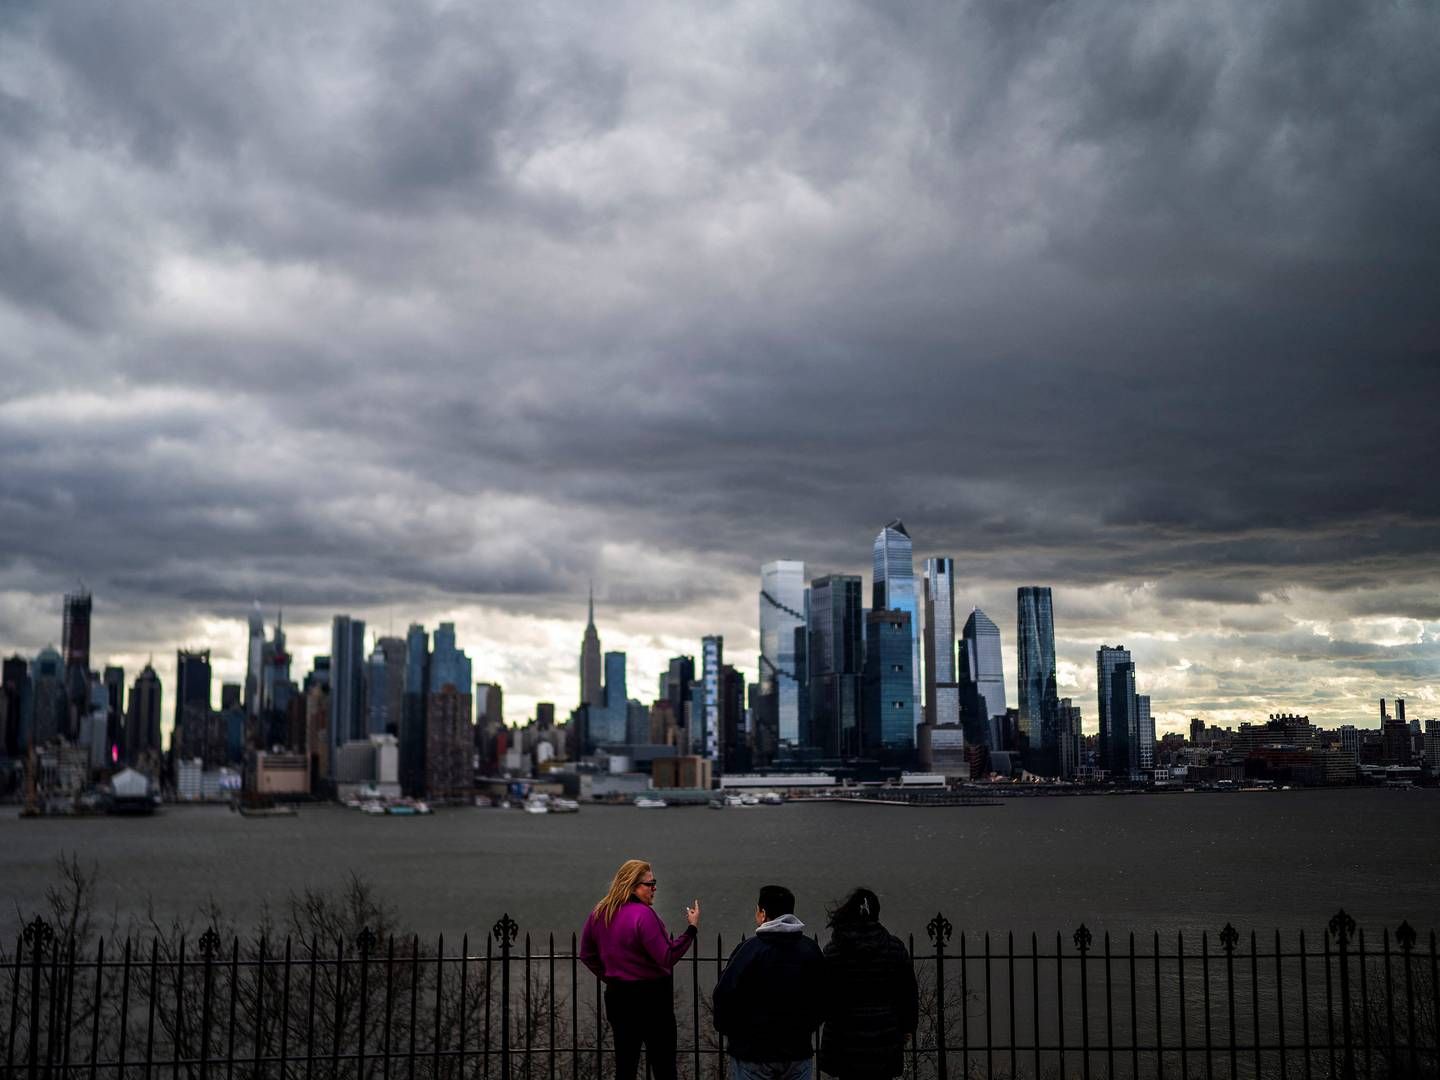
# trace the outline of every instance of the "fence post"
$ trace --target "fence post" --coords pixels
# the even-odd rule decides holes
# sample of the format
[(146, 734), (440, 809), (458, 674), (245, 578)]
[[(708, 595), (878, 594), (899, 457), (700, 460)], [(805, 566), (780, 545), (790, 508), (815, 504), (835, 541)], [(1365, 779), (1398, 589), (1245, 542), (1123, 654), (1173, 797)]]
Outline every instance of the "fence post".
[(1330, 920), (1329, 930), (1336, 940), (1338, 946), (1343, 1049), (1342, 1077), (1346, 1080), (1354, 1080), (1355, 1068), (1348, 967), (1348, 943), (1355, 931), (1355, 920), (1342, 909)]
[(1237, 1075), (1236, 1015), (1233, 967), (1234, 951), (1238, 942), (1239, 933), (1228, 921), (1220, 934), (1220, 941), (1226, 957), (1227, 999), (1227, 1027), (1230, 1070), (1232, 1077)]
[[(360, 954), (359, 1022), (357, 1031), (358, 1039), (356, 1073), (357, 1080), (364, 1080), (365, 1070), (368, 1000), (368, 962), (370, 954), (377, 941), (377, 934), (367, 925), (360, 930), (356, 937), (355, 942)], [(286, 1080), (282, 1073), (281, 1080)]]
[(27, 1052), (27, 1069), (30, 1080), (36, 1080), (38, 1073), (38, 1056), (40, 1016), (39, 1007), (42, 956), (45, 946), (54, 940), (54, 931), (47, 922), (37, 915), (23, 930), (23, 939), (26, 945), (32, 947), (31, 968), (30, 1018), (30, 1034)]
[(518, 935), (518, 925), (506, 912), (492, 929), (492, 935), (500, 947), (501, 961), (501, 1080), (510, 1080), (510, 1059), (509, 964), (511, 949)]
[(1082, 1073), (1085, 1080), (1089, 1080), (1090, 1071), (1088, 1017), (1088, 983), (1086, 957), (1094, 937), (1085, 924), (1081, 925), (1074, 933), (1073, 940), (1078, 951), (1080, 960), (1082, 1043)]
[(1419, 1076), (1414, 992), (1412, 970), (1412, 955), (1417, 935), (1406, 919), (1396, 931), (1396, 939), (1402, 951), (1405, 973), (1407, 1004), (1407, 1030), (1409, 1065), (1409, 1076)]
[(935, 949), (936, 971), (936, 1007), (935, 1018), (938, 1080), (948, 1080), (946, 1044), (944, 949), (952, 933), (952, 923), (938, 912), (927, 925), (926, 930)]
[(212, 1017), (213, 961), (221, 943), (216, 929), (212, 926), (202, 934), (197, 943), (203, 962), (203, 972), (200, 1065), (200, 1080), (208, 1080), (209, 1070), (209, 1048)]

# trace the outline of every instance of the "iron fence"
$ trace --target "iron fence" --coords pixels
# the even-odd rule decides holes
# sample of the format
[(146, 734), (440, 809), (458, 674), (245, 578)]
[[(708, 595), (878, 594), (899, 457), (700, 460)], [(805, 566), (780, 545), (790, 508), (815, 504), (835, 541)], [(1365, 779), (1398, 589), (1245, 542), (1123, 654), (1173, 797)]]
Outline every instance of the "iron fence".
[[(598, 981), (578, 963), (575, 936), (532, 938), (506, 914), (478, 946), (466, 936), (454, 947), (364, 929), (351, 940), (223, 940), (212, 927), (193, 941), (160, 935), (81, 949), (39, 917), (25, 927), (11, 954), (0, 954), (0, 1023), (5, 1080), (260, 1080), (598, 1080), (614, 1070)], [(921, 994), (921, 1022), (906, 1051), (907, 1077), (941, 1080), (976, 1077), (1185, 1078), (1440, 1077), (1440, 968), (1434, 931), (1423, 944), (1408, 923), (1370, 938), (1341, 910), (1319, 934), (1242, 934), (1232, 926), (1162, 941), (1159, 934), (1098, 939), (1083, 925), (1068, 936), (957, 934), (942, 913), (929, 921), (926, 945), (908, 941)], [(720, 1080), (728, 1074), (726, 1047), (710, 1021), (709, 994), (727, 959), (720, 937), (693, 950), (675, 971), (681, 1072), (691, 1080)]]

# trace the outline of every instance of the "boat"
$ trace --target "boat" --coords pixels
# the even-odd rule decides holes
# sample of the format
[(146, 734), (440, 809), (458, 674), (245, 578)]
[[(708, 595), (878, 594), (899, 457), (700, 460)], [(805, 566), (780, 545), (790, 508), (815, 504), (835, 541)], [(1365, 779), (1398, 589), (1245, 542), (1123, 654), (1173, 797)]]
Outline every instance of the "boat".
[(743, 807), (745, 804), (744, 797), (737, 794), (730, 794), (723, 797), (723, 805), (726, 807)]
[(767, 805), (783, 805), (783, 797), (777, 792), (771, 791), (763, 794), (760, 797), (762, 804)]
[(377, 801), (369, 801), (361, 804), (361, 812), (366, 814), (375, 815), (383, 815), (387, 812), (384, 805)]
[(664, 808), (668, 806), (667, 802), (663, 799), (646, 796), (638, 796), (633, 800), (633, 805), (639, 808)]
[(717, 810), (726, 808), (723, 800), (719, 798), (711, 798), (708, 802), (708, 808)]
[(396, 803), (387, 807), (386, 812), (391, 815), (397, 815), (401, 816), (410, 815), (414, 815), (418, 812), (414, 806), (403, 803)]
[(548, 814), (550, 810), (548, 797), (544, 795), (536, 795), (526, 799), (523, 808), (526, 813), (533, 814)]
[(739, 797), (742, 804), (747, 807), (758, 806), (761, 802), (760, 797), (754, 794), (747, 793)]
[(579, 802), (575, 800), (557, 797), (551, 797), (550, 802), (550, 813), (576, 813), (580, 810)]

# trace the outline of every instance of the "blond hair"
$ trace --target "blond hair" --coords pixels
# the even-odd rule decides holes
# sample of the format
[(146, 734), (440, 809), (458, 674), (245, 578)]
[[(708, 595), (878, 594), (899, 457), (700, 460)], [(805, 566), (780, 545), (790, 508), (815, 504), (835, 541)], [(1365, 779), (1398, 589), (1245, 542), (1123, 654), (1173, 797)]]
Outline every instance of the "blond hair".
[(631, 899), (638, 884), (651, 870), (650, 864), (642, 860), (630, 859), (623, 863), (615, 874), (607, 894), (592, 908), (592, 913), (608, 925), (619, 908)]

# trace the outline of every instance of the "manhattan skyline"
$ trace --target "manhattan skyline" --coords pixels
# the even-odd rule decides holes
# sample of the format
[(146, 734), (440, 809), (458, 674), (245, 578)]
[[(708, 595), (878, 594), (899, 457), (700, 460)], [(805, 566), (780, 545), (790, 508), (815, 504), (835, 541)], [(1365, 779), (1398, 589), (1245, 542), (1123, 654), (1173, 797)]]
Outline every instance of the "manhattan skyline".
[(1007, 700), (1017, 701), (1016, 588), (1053, 589), (1058, 694), (1085, 703), (1085, 731), (1095, 731), (1095, 649), (1107, 643), (1130, 650), (1160, 731), (1301, 710), (1321, 724), (1374, 723), (1378, 698), (1407, 697), (1414, 716), (1440, 715), (1440, 516), (1431, 460), (1440, 435), (1434, 244), (1440, 213), (1433, 64), (1440, 26), (1426, 5), (1161, 4), (1138, 10), (1083, 0), (1059, 7), (960, 5), (895, 16), (862, 4), (623, 11), (356, 6), (266, 10), (18, 5), (0, 25), (0, 463), (0, 651), (32, 656), (61, 637), (61, 596), (83, 583), (94, 595), (92, 657), (136, 675), (151, 656), (169, 697), (177, 648), (211, 649), (216, 681), (244, 682), (250, 605), (283, 611), (296, 671), (329, 650), (333, 614), (364, 620), (367, 639), (451, 621), (479, 679), (501, 683), (515, 715), (574, 703), (588, 583), (603, 648), (629, 654), (628, 684), (649, 695), (666, 660), (721, 634), (727, 660), (756, 681), (759, 567), (803, 559), (807, 577), (869, 573), (875, 533), (896, 518), (911, 532), (917, 598), (926, 558), (953, 558), (956, 629), (977, 606), (1000, 627)]

